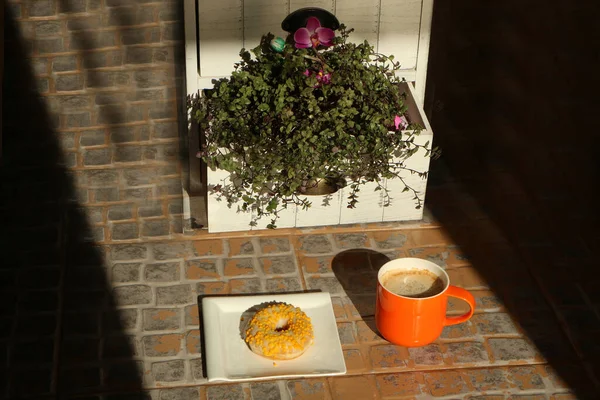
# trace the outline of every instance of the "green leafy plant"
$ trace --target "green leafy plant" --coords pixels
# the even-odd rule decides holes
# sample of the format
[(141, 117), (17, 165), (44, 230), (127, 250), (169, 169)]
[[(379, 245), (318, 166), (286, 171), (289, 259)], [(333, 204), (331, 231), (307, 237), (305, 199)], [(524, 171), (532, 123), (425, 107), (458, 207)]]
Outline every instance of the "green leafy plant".
[(190, 99), (189, 106), (201, 132), (205, 134), (205, 143), (198, 153), (209, 168), (227, 170), (230, 174), (229, 180), (208, 187), (222, 200), (226, 200), (231, 208), (235, 203), (241, 211), (254, 210), (256, 217), (252, 224), (262, 217), (271, 217), (269, 228), (275, 228), (279, 213), (293, 203), (305, 209), (312, 204), (304, 194), (308, 188), (322, 180), (349, 185), (348, 208), (356, 207), (361, 186), (368, 182), (375, 182), (384, 195), (384, 206), (392, 200), (384, 185), (384, 179), (397, 178), (405, 184), (405, 191), (413, 191), (417, 209), (423, 205), (420, 195), (406, 183), (400, 173), (405, 170), (425, 178), (427, 173), (408, 169), (404, 162), (423, 147), (428, 157), (437, 153), (428, 144), (421, 145), (414, 142), (415, 135), (419, 135), (422, 128), (406, 119), (405, 95), (399, 88), (401, 81), (395, 74), (401, 67), (392, 57), (376, 53), (369, 43), (354, 44), (347, 40), (351, 31), (341, 24), (337, 37), (325, 37), (325, 47), (314, 30), (310, 31), (312, 46), (300, 43), (290, 35), (285, 43), (271, 34), (263, 36), (260, 45), (250, 52), (242, 48), (239, 61), (230, 77), (212, 81), (215, 87)]

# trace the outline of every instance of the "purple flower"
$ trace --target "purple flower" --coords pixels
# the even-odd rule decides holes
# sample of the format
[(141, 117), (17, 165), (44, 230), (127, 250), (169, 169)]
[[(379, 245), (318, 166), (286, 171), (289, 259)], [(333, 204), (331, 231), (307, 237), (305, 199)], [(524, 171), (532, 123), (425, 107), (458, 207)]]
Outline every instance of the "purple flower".
[(316, 47), (320, 45), (326, 46), (330, 46), (335, 35), (332, 29), (321, 27), (319, 20), (315, 17), (310, 17), (305, 28), (300, 28), (294, 33), (295, 48), (303, 48)]
[(408, 126), (408, 122), (405, 116), (400, 116), (396, 115), (394, 120), (394, 124), (397, 131), (401, 126), (402, 129), (406, 129)]
[(321, 86), (321, 84), (329, 84), (331, 81), (331, 73), (324, 73), (323, 70), (319, 70), (319, 72), (315, 73), (307, 69), (303, 74), (307, 77), (309, 77), (314, 74), (316, 78), (317, 82), (318, 83), (314, 86), (315, 88)]
[(322, 70), (321, 70), (317, 73), (316, 78), (319, 83), (325, 84), (329, 84), (331, 80), (331, 74), (329, 73), (324, 74)]

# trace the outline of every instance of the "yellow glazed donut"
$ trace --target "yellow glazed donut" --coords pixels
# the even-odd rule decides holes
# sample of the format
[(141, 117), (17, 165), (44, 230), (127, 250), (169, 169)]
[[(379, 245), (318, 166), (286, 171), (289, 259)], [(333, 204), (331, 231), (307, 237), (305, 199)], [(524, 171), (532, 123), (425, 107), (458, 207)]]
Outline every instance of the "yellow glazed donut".
[(313, 342), (313, 328), (309, 317), (301, 309), (285, 303), (274, 303), (256, 312), (249, 323), (245, 339), (252, 351), (257, 354), (271, 359), (288, 360), (299, 357)]

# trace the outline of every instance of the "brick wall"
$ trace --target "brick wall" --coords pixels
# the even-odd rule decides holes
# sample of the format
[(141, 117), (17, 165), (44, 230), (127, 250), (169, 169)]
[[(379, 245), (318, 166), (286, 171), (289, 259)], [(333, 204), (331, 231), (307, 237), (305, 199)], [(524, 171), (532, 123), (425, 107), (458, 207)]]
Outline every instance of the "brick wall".
[(16, 21), (26, 45), (39, 92), (45, 103), (64, 153), (64, 162), (73, 175), (79, 204), (85, 207), (92, 230), (93, 240), (98, 243), (168, 236), (182, 230), (182, 211), (180, 147), (180, 110), (183, 82), (182, 3), (176, 1), (128, 0), (9, 0), (7, 13)]

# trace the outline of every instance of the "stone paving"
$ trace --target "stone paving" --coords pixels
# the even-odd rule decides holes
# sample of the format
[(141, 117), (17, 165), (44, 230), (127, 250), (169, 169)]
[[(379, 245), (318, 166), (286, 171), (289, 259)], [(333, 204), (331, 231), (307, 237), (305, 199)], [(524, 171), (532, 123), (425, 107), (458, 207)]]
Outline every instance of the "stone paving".
[[(11, 1), (10, 9), (27, 41), (8, 47), (3, 111), (4, 145), (0, 179), (0, 399), (158, 400), (419, 399), (599, 399), (600, 284), (596, 255), (599, 246), (597, 200), (592, 194), (597, 178), (597, 154), (581, 150), (598, 143), (575, 117), (597, 113), (586, 79), (596, 72), (587, 58), (593, 56), (578, 29), (599, 26), (593, 21), (574, 28), (575, 14), (595, 16), (578, 10), (579, 2), (524, 10), (523, 2), (436, 2), (442, 10), (433, 28), (453, 26), (450, 36), (442, 28), (429, 62), (440, 103), (433, 107), (432, 124), (454, 176), (439, 162), (432, 163), (424, 221), (299, 230), (211, 235), (204, 232), (182, 235), (181, 174), (175, 142), (174, 114), (176, 83), (164, 78), (174, 61), (163, 57), (175, 47), (178, 2), (89, 0), (53, 1)], [(318, 288), (331, 293), (348, 371), (347, 376), (220, 385), (206, 384), (202, 376), (196, 295), (210, 293), (254, 293)], [(478, 300), (476, 314), (469, 323), (450, 328), (432, 345), (412, 350), (387, 344), (373, 330), (374, 272), (386, 259), (405, 256), (425, 257), (446, 268), (454, 284), (470, 289)], [(581, 140), (565, 143), (562, 127), (571, 127)], [(544, 29), (557, 30), (552, 41), (535, 40)], [(545, 107), (543, 96), (560, 99), (557, 107)], [(102, 31), (87, 35), (83, 20)], [(111, 79), (94, 81), (91, 68)], [(464, 305), (452, 302), (449, 312), (458, 314)], [(556, 75), (566, 84), (556, 97)], [(531, 24), (531, 14), (551, 23)], [(48, 105), (37, 101), (37, 93), (45, 94)], [(78, 89), (91, 79), (92, 89)], [(36, 79), (26, 74), (32, 65)], [(528, 48), (540, 49), (534, 58)], [(166, 100), (155, 104), (154, 95)]]
[[(417, 223), (380, 224), (308, 230), (284, 230), (231, 234), (198, 234), (169, 240), (139, 241), (95, 246), (102, 261), (103, 270), (81, 267), (66, 271), (67, 291), (63, 293), (62, 334), (56, 345), (62, 396), (99, 400), (97, 393), (142, 389), (151, 399), (333, 399), (470, 398), (486, 393), (488, 398), (568, 399), (572, 392), (546, 360), (544, 353), (558, 354), (585, 383), (587, 373), (566, 340), (561, 340), (562, 330), (545, 299), (500, 234), (479, 235), (487, 245), (501, 250), (502, 257), (494, 257), (474, 268), (477, 257), (465, 253), (431, 217)], [(281, 292), (318, 288), (331, 294), (348, 371), (347, 377), (284, 380), (226, 385), (205, 385), (202, 369), (196, 296), (202, 294)], [(471, 290), (477, 301), (476, 315), (468, 323), (445, 329), (440, 340), (426, 347), (411, 349), (391, 345), (375, 333), (373, 318), (376, 271), (387, 259), (406, 256), (424, 257), (445, 268), (454, 284)], [(39, 311), (33, 315), (21, 314), (13, 337), (16, 353), (27, 352), (30, 362), (51, 361), (52, 341), (29, 341), (19, 334), (32, 324), (50, 333), (55, 325), (54, 314)], [(54, 305), (38, 291), (54, 277), (52, 268), (36, 268), (37, 279), (31, 281), (35, 301), (52, 311)], [(485, 268), (488, 273), (495, 266), (500, 267), (494, 291), (477, 270)], [(515, 303), (525, 319), (531, 326), (521, 326), (508, 311)], [(26, 371), (29, 378), (45, 371), (25, 362), (16, 371)], [(20, 389), (33, 394), (44, 385), (22, 385), (17, 372), (15, 383)], [(449, 314), (463, 313), (465, 304), (450, 302)], [(27, 306), (30, 293), (21, 293), (19, 306)], [(539, 333), (549, 340), (549, 348), (540, 348)], [(586, 323), (592, 326), (600, 322), (586, 315)], [(122, 395), (103, 395), (102, 399), (122, 399)], [(24, 272), (23, 280), (34, 276)], [(575, 307), (571, 317), (579, 318)]]
[[(201, 231), (164, 238), (97, 241), (87, 235), (91, 227), (109, 225), (109, 206), (94, 220), (67, 202), (44, 201), (31, 204), (44, 218), (29, 214), (20, 197), (3, 196), (0, 209), (14, 229), (3, 232), (1, 309), (3, 366), (0, 375), (4, 398), (112, 400), (123, 399), (183, 400), (394, 399), (596, 399), (600, 391), (592, 362), (600, 318), (594, 281), (567, 280), (563, 275), (552, 284), (537, 263), (528, 262), (541, 248), (535, 244), (524, 256), (460, 185), (449, 178), (441, 179), (443, 163), (433, 165), (424, 220), (413, 222), (218, 234)], [(316, 288), (331, 294), (348, 372), (346, 376), (227, 384), (207, 384), (202, 373), (197, 295), (296, 291)], [(391, 345), (376, 334), (373, 322), (376, 269), (389, 259), (407, 256), (426, 258), (445, 268), (454, 284), (471, 290), (477, 301), (476, 313), (469, 323), (446, 329), (439, 340), (426, 347), (410, 349)], [(465, 312), (464, 303), (449, 302), (449, 314)], [(6, 172), (3, 180), (22, 188), (21, 180)], [(567, 271), (576, 277), (575, 267)]]
[[(123, 399), (181, 400), (346, 399), (441, 399), (506, 398), (544, 399), (597, 398), (599, 391), (593, 365), (599, 321), (596, 280), (570, 280), (561, 273), (553, 284), (538, 263), (528, 261), (546, 247), (530, 246), (526, 258), (457, 182), (431, 179), (424, 221), (307, 229), (214, 234), (198, 231), (190, 235), (174, 234), (166, 238), (95, 241), (86, 234), (94, 226), (108, 225), (108, 209), (92, 220), (73, 204), (32, 197), (35, 201), (25, 208), (21, 197), (3, 196), (0, 209), (11, 229), (2, 233), (1, 347), (0, 391), (5, 398), (110, 400)], [(221, 385), (207, 384), (202, 378), (197, 294), (282, 292), (318, 288), (331, 294), (348, 371), (348, 376)], [(469, 323), (446, 329), (439, 340), (424, 348), (408, 349), (388, 344), (374, 332), (373, 315), (376, 270), (387, 259), (406, 256), (427, 258), (447, 269), (453, 283), (471, 290), (477, 299), (476, 314)], [(23, 188), (21, 175), (3, 174), (7, 188)], [(450, 302), (449, 313), (463, 312), (464, 304)], [(578, 276), (577, 268), (563, 269), (569, 275)], [(434, 164), (433, 177), (438, 177), (440, 164)], [(38, 179), (52, 178), (37, 170)]]
[[(521, 326), (509, 313), (502, 297), (493, 291), (473, 266), (471, 258), (460, 249), (435, 222), (417, 224), (395, 224), (340, 228), (326, 228), (309, 231), (287, 230), (249, 234), (201, 234), (176, 240), (127, 243), (104, 246), (106, 274), (114, 303), (114, 311), (101, 302), (94, 308), (65, 313), (63, 317), (68, 326), (60, 345), (63, 363), (62, 373), (69, 377), (63, 390), (72, 394), (124, 389), (140, 380), (152, 399), (331, 399), (470, 398), (481, 393), (493, 398), (563, 399), (574, 398), (527, 333), (528, 327)], [(225, 385), (203, 385), (196, 296), (200, 294), (282, 292), (318, 288), (331, 294), (348, 372), (347, 376), (330, 378), (285, 380)], [(373, 317), (376, 271), (387, 259), (405, 256), (424, 257), (445, 268), (454, 284), (471, 290), (477, 301), (476, 313), (469, 323), (445, 329), (439, 341), (425, 347), (412, 349), (391, 345), (375, 333)], [(520, 309), (534, 316), (552, 312), (533, 284), (518, 300)], [(586, 374), (566, 341), (552, 342), (552, 351), (561, 354), (583, 378)], [(505, 262), (502, 270), (507, 282), (525, 276), (523, 271)], [(560, 335), (560, 324), (543, 318), (544, 331), (551, 340), (553, 333)], [(465, 304), (450, 302), (449, 314), (464, 313)], [(85, 355), (83, 364), (77, 361), (82, 352), (97, 355), (93, 360)], [(119, 319), (117, 332), (110, 331), (114, 317)], [(102, 296), (99, 292), (87, 291), (85, 296)], [(502, 238), (498, 237), (498, 246), (502, 247)]]

